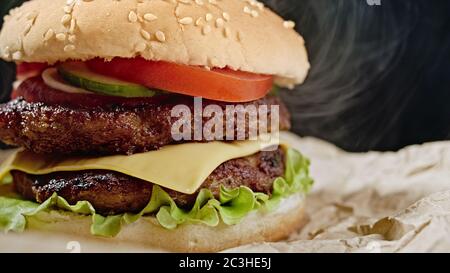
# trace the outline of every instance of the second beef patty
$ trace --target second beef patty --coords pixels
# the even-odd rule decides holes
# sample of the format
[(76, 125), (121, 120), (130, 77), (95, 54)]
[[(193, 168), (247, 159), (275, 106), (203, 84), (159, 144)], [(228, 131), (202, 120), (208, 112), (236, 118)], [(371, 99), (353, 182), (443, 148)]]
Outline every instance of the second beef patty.
[[(99, 170), (89, 170), (74, 172), (61, 172), (44, 175), (31, 175), (18, 171), (13, 171), (14, 185), (17, 192), (27, 199), (41, 203), (48, 199), (55, 192), (60, 196), (66, 199), (70, 204), (74, 204), (78, 201), (89, 201), (99, 214), (111, 215), (130, 212), (135, 213), (143, 209), (148, 203), (151, 197), (153, 184), (145, 181), (116, 172)], [(268, 194), (272, 193), (272, 186), (275, 179), (284, 175), (285, 167), (284, 152), (280, 147), (277, 151), (261, 152), (251, 156), (228, 161), (222, 164), (208, 177), (200, 188), (205, 188), (211, 190), (215, 197), (218, 199), (221, 185), (231, 189), (243, 186), (248, 187), (254, 191)], [(172, 197), (179, 207), (189, 209), (195, 202), (198, 192), (190, 195), (166, 189), (165, 190)]]

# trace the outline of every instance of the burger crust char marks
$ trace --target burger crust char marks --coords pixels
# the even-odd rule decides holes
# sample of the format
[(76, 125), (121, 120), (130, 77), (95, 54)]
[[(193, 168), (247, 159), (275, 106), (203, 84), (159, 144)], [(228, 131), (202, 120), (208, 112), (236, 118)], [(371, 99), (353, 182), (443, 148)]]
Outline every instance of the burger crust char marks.
[[(286, 106), (273, 91), (279, 88), (291, 88), (305, 80), (310, 66), (303, 38), (294, 30), (295, 24), (280, 17), (256, 0), (192, 0), (180, 1), (92, 0), (32, 0), (10, 11), (0, 33), (0, 58), (18, 63), (18, 77), (21, 81), (13, 91), (11, 101), (0, 105), (0, 141), (22, 148), (0, 168), (0, 181), (12, 176), (11, 189), (34, 204), (41, 204), (59, 198), (53, 205), (29, 216), (30, 222), (15, 230), (27, 227), (81, 235), (111, 236), (115, 240), (180, 251), (216, 251), (248, 243), (279, 240), (288, 236), (305, 223), (304, 196), (313, 182), (308, 173), (309, 161), (297, 151), (285, 145), (279, 145), (267, 152), (262, 145), (256, 149), (251, 131), (261, 135), (291, 129), (290, 115)], [(213, 106), (225, 113), (229, 106), (239, 106), (234, 114), (245, 117), (228, 124), (229, 117), (223, 116), (220, 125), (214, 128), (228, 133), (221, 139), (212, 139), (205, 135), (179, 140), (174, 137), (173, 128), (177, 121), (172, 112), (180, 104), (194, 113)], [(160, 154), (177, 161), (177, 154), (192, 153), (192, 159), (206, 166), (219, 152), (222, 159), (207, 173), (195, 164), (192, 171), (182, 167), (168, 170), (172, 176), (157, 176), (153, 181), (137, 178), (137, 166), (123, 163), (129, 170), (125, 171), (99, 164), (118, 157), (125, 161), (136, 155), (154, 155), (161, 151), (171, 151)], [(87, 215), (71, 211), (71, 206), (87, 202), (93, 215), (106, 218), (140, 216), (136, 219), (118, 222), (119, 234), (92, 226), (90, 230), (84, 226), (91, 218)], [(248, 107), (268, 109), (266, 120), (279, 122), (278, 127), (268, 126), (264, 132), (249, 121)], [(9, 196), (0, 196), (0, 207), (11, 201), (18, 203), (8, 215), (0, 212), (0, 221), (9, 223), (11, 217), (23, 217), (25, 205)], [(192, 172), (199, 177), (196, 190), (189, 191), (185, 178)], [(31, 220), (37, 215), (48, 217), (53, 224), (42, 226)], [(198, 156), (195, 152), (212, 143), (210, 156)], [(218, 215), (219, 223), (207, 224), (201, 215)], [(97, 167), (87, 167), (82, 163), (91, 160), (97, 161)], [(146, 214), (138, 215), (157, 202), (162, 202)], [(200, 125), (205, 126), (211, 117), (201, 117)], [(198, 121), (194, 115), (186, 122), (192, 126)], [(179, 186), (173, 186), (167, 177), (178, 179)], [(195, 97), (202, 97), (202, 105), (198, 110)], [(153, 201), (159, 189), (166, 195)], [(244, 214), (238, 209), (245, 205), (247, 210)], [(125, 221), (136, 224), (121, 227)], [(224, 142), (231, 151), (222, 150)], [(70, 217), (52, 217), (59, 213)]]

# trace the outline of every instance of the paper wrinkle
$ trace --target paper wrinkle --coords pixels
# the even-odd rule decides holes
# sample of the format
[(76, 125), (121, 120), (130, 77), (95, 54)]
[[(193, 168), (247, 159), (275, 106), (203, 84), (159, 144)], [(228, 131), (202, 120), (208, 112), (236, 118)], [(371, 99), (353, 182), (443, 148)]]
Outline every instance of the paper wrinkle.
[(256, 244), (231, 249), (226, 252), (369, 252), (373, 253), (384, 252), (450, 252), (450, 142), (438, 142), (412, 146), (397, 152), (353, 154), (345, 152), (328, 143), (312, 138), (300, 138), (291, 133), (283, 135), (284, 139), (312, 160), (311, 173), (316, 182), (311, 193), (307, 199), (307, 209), (310, 219), (309, 223), (300, 231), (284, 242)]

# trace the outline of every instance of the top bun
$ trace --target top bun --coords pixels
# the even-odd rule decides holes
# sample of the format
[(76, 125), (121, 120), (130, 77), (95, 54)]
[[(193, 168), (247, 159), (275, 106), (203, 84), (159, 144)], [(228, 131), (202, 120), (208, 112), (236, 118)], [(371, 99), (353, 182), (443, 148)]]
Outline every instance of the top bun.
[(289, 87), (303, 82), (309, 69), (309, 64), (303, 38), (293, 29), (294, 24), (284, 20), (255, 0), (58, 0), (32, 0), (13, 10), (5, 18), (4, 26), (0, 34), (0, 55), (6, 60), (20, 62), (42, 62), (53, 63), (70, 59), (79, 60), (86, 60), (98, 57), (109, 60), (115, 57), (131, 58), (137, 56), (150, 60), (161, 60), (181, 64), (223, 68), (228, 67), (235, 70), (274, 75), (277, 84)]

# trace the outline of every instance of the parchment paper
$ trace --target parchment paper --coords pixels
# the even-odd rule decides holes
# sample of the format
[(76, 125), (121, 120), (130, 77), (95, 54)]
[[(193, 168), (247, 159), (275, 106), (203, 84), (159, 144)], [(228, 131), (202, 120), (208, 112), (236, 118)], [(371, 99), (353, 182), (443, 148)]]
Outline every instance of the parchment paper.
[(301, 139), (289, 133), (287, 137), (290, 143), (310, 158), (312, 162), (312, 175), (316, 181), (313, 192), (308, 198), (307, 209), (311, 219), (305, 228), (285, 242), (252, 245), (229, 250), (231, 252), (450, 252), (450, 142), (431, 143), (407, 148), (397, 153), (380, 153), (352, 154), (346, 153), (327, 143), (311, 138)]
[[(225, 252), (450, 252), (450, 142), (433, 143), (410, 147), (396, 153), (380, 153), (352, 154), (346, 153), (327, 143), (313, 138), (300, 138), (292, 134), (286, 134), (282, 137), (310, 158), (312, 163), (311, 172), (315, 180), (313, 192), (309, 195), (307, 207), (310, 221), (303, 229), (284, 242), (257, 244), (231, 249)], [(100, 241), (75, 238), (68, 236), (58, 237), (31, 233), (0, 235), (0, 251), (46, 251), (69, 252), (71, 239), (80, 243), (83, 252), (101, 251), (106, 252), (153, 251), (128, 245), (107, 243)]]

